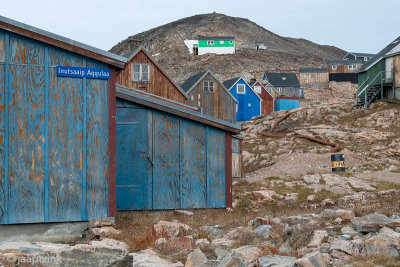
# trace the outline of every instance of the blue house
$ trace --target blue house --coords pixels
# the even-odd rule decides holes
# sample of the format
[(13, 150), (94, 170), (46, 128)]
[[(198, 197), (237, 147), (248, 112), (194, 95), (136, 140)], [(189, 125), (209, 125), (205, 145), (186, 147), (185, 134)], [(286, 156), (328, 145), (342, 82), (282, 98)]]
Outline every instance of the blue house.
[(248, 121), (253, 117), (257, 116), (261, 114), (261, 103), (262, 99), (258, 95), (249, 85), (242, 77), (238, 77), (225, 81), (223, 84), (231, 94), (235, 97), (238, 102), (238, 106), (236, 113), (236, 121)]

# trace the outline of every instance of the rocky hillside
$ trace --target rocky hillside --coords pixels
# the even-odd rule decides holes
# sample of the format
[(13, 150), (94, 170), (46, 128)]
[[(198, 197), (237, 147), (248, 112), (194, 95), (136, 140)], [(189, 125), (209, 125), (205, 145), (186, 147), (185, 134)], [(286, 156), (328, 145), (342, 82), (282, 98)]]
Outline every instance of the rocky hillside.
[[(343, 57), (347, 52), (333, 46), (319, 45), (303, 39), (286, 38), (275, 34), (247, 19), (228, 16), (216, 13), (210, 13), (184, 18), (162, 26), (131, 36), (114, 46), (110, 51), (120, 55), (128, 53), (133, 50), (139, 45), (145, 46), (155, 57), (162, 66), (180, 83), (192, 74), (209, 68), (215, 73), (217, 77), (223, 80), (239, 75), (248, 78), (254, 77), (261, 78), (264, 71), (286, 71), (295, 72), (300, 67), (323, 67), (326, 59), (339, 58)], [(237, 53), (233, 55), (214, 55), (192, 56), (183, 42), (187, 39), (196, 39), (199, 35), (208, 36), (235, 36)], [(255, 50), (258, 43), (264, 43), (267, 48), (266, 50)]]

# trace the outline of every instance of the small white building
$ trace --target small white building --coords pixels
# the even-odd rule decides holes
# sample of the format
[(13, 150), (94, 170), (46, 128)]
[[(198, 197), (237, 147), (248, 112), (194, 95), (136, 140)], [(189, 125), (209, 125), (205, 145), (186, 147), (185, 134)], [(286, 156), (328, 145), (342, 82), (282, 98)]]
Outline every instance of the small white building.
[(201, 55), (209, 53), (220, 54), (235, 54), (235, 37), (221, 36), (213, 36), (209, 37), (199, 36), (198, 40), (185, 40), (184, 43), (188, 47), (189, 53), (196, 55)]

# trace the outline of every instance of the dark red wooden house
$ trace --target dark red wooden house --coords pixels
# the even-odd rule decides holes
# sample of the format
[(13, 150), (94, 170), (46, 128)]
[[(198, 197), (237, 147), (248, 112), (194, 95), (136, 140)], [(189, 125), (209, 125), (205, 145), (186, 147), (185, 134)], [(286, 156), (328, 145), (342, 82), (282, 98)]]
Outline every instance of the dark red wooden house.
[(274, 106), (275, 98), (268, 91), (259, 81), (253, 80), (249, 82), (249, 84), (252, 89), (259, 95), (262, 100), (261, 105), (261, 114), (270, 113), (274, 111)]

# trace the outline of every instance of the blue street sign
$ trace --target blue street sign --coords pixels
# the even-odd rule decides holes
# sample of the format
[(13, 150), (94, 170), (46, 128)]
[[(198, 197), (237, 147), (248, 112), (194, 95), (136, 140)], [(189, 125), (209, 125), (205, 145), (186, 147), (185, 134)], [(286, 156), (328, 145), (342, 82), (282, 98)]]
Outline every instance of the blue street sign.
[(81, 78), (102, 79), (110, 79), (111, 77), (111, 71), (108, 69), (85, 68), (78, 67), (58, 66), (57, 66), (57, 76), (62, 77), (72, 77)]

